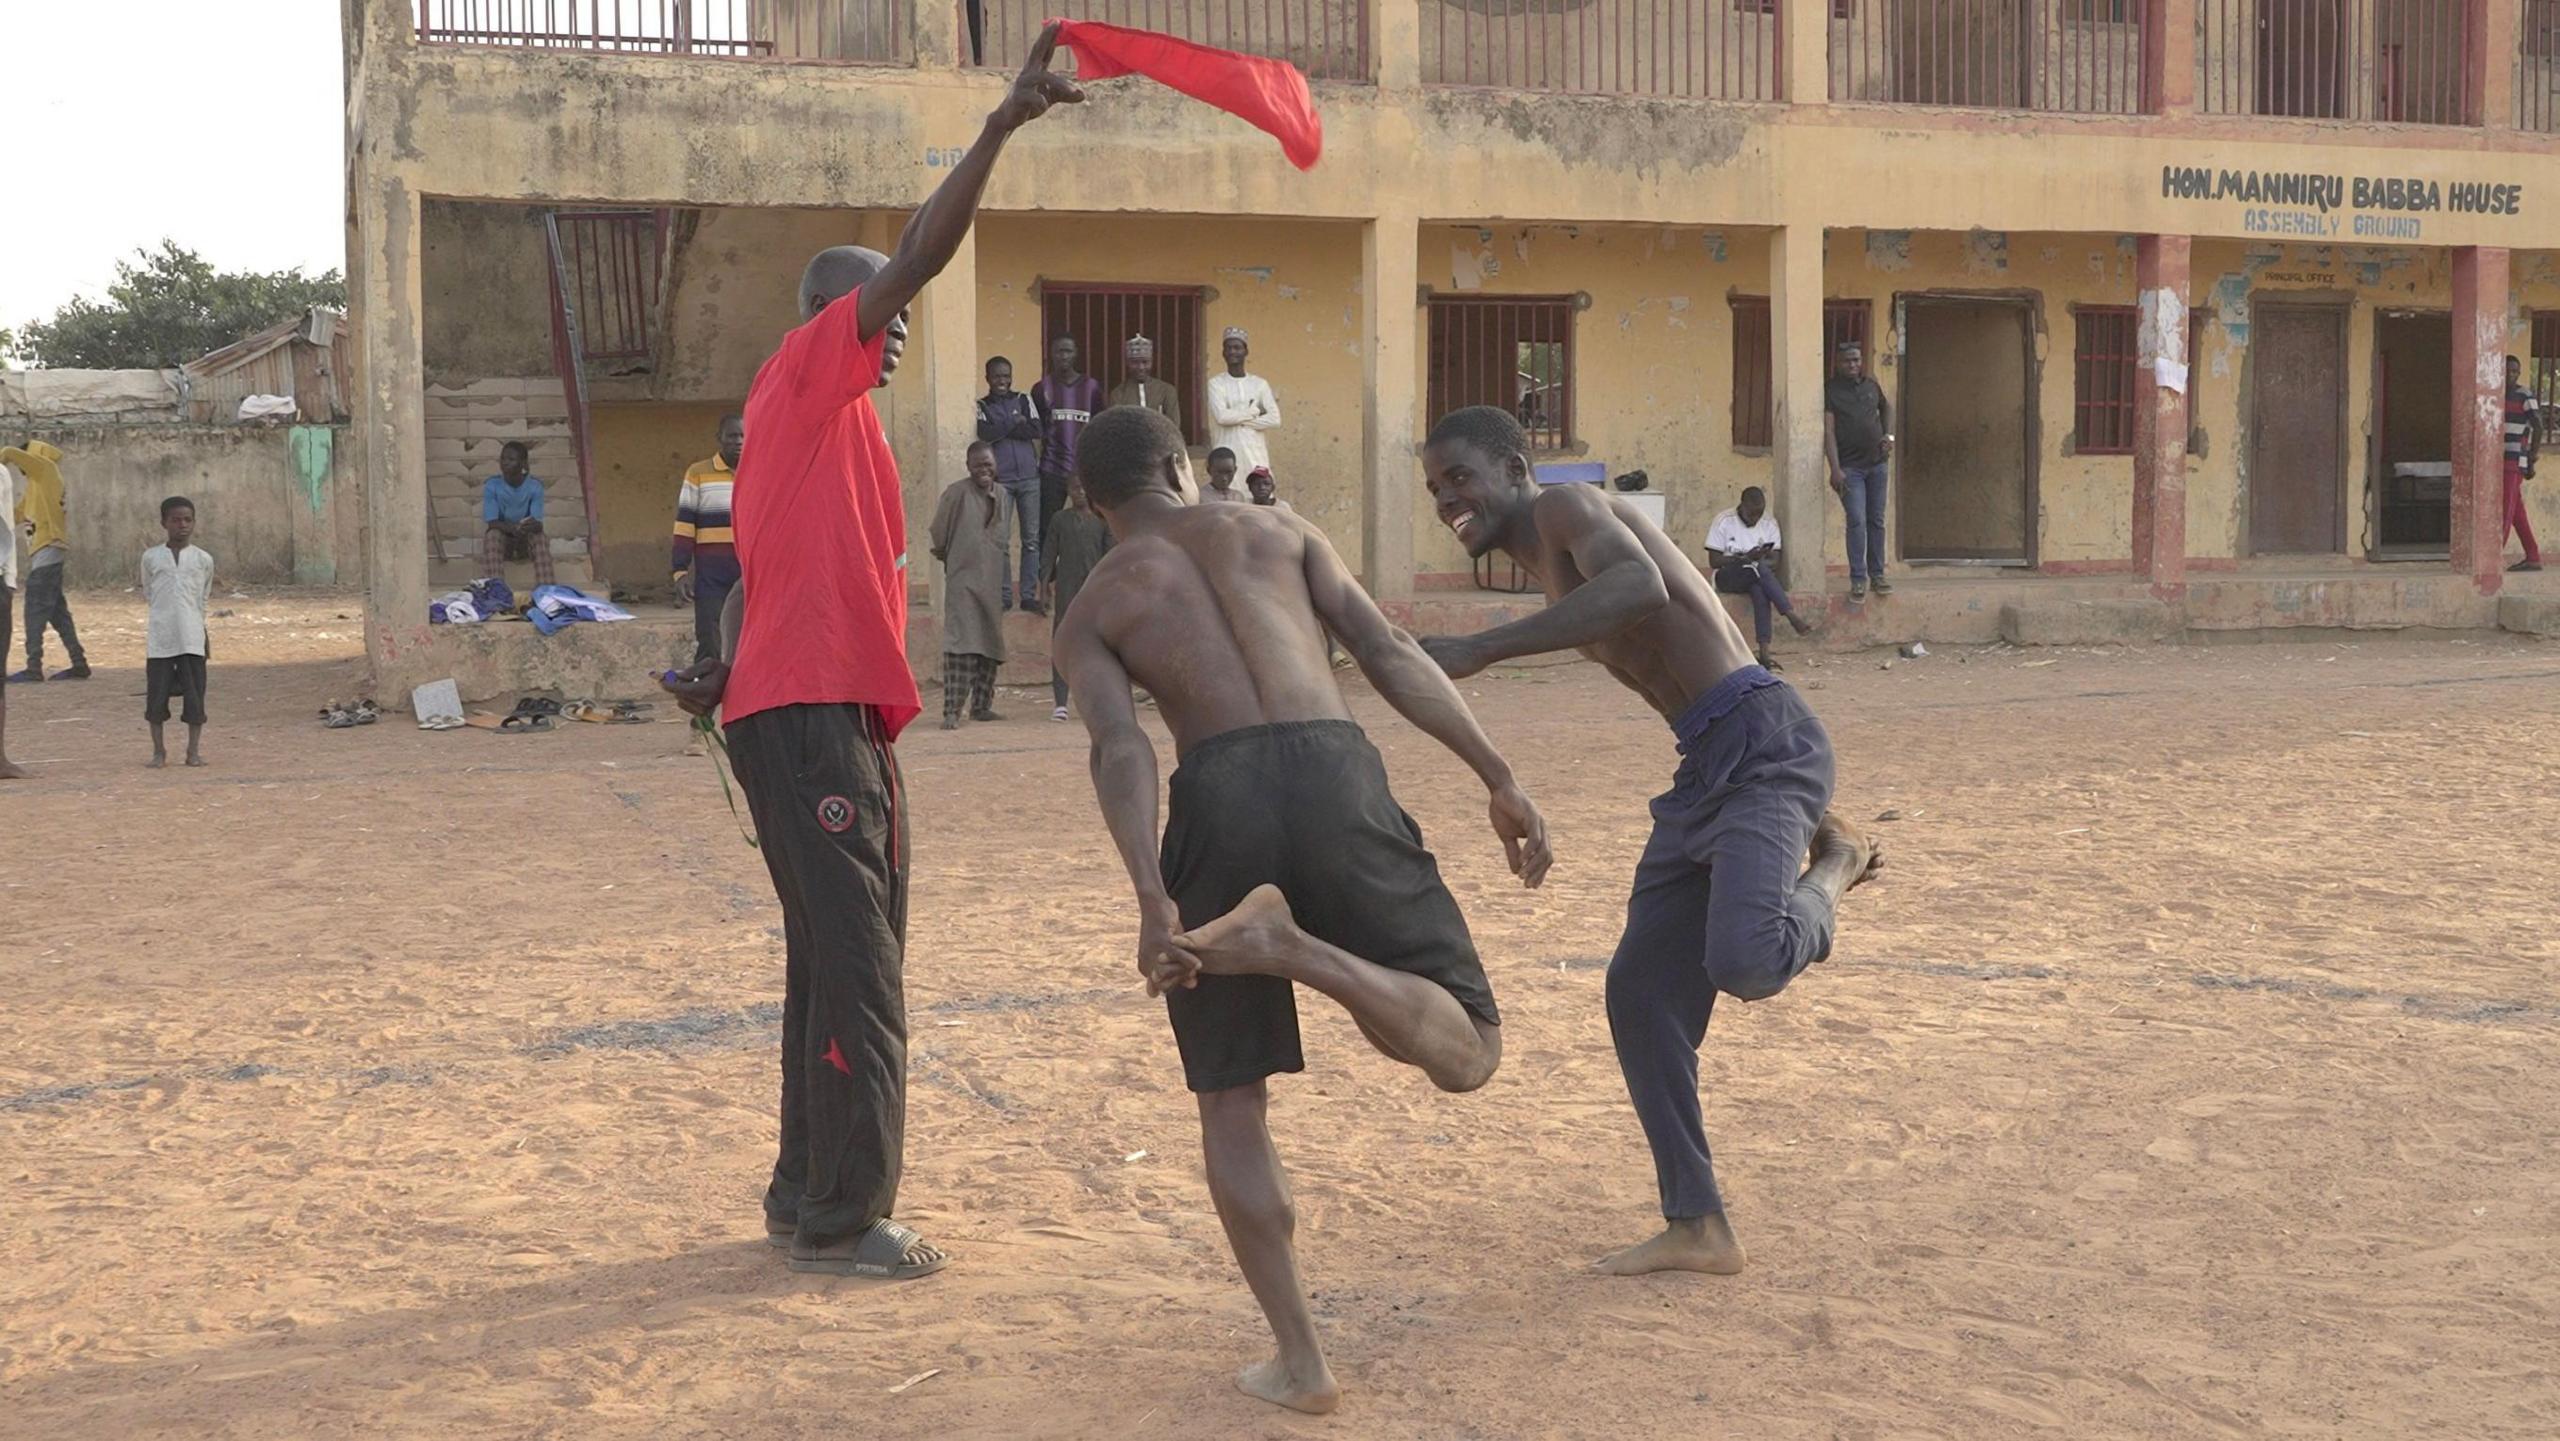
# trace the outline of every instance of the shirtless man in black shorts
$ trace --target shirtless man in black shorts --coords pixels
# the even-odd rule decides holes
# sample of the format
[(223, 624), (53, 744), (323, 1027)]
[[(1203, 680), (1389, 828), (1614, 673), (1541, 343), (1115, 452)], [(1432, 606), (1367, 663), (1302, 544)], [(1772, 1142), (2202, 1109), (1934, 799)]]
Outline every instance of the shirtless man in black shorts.
[(1499, 549), (1542, 582), (1550, 603), (1542, 612), (1473, 636), (1431, 637), (1422, 643), (1453, 679), (1515, 657), (1576, 648), (1654, 706), (1671, 724), (1680, 758), (1671, 789), (1652, 803), (1653, 830), (1636, 872), (1625, 929), (1606, 977), (1607, 1009), (1623, 1075), (1653, 1152), (1666, 1228), (1661, 1235), (1596, 1263), (1616, 1275), (1675, 1269), (1731, 1274), (1744, 1264), (1713, 1177), (1697, 1092), (1697, 1056), (1718, 991), (1747, 1002), (1767, 998), (1830, 951), (1837, 900), (1881, 866), (1881, 849), (1828, 807), (1835, 782), (1831, 748), (1825, 731), (1795, 691), (1760, 666), (1703, 575), (1638, 509), (1589, 484), (1538, 485), (1531, 474), (1523, 428), (1503, 410), (1478, 406), (1450, 414), (1429, 435), (1422, 458), (1437, 513), (1475, 558)]
[[(1079, 443), (1081, 483), (1116, 540), (1058, 626), (1056, 660), (1091, 734), (1094, 786), (1140, 904), (1138, 966), (1152, 994), (1164, 994), (1190, 1089), (1197, 1094), (1210, 1192), (1241, 1268), (1274, 1333), (1279, 1354), (1238, 1376), (1248, 1394), (1305, 1412), (1331, 1411), (1340, 1395), (1317, 1340), (1292, 1252), (1292, 1197), (1266, 1125), (1267, 1076), (1303, 1070), (1292, 981), (1344, 1004), (1373, 1045), (1454, 1093), (1482, 1087), (1500, 1061), (1499, 1015), (1464, 922), (1415, 826), (1390, 795), (1379, 756), (1350, 717), (1326, 654), (1330, 630), (1393, 708), (1462, 758), (1488, 788), (1491, 823), (1523, 883), (1538, 886), (1551, 863), (1541, 819), (1447, 677), (1364, 593), (1319, 531), (1291, 513), (1247, 505), (1198, 506), (1180, 432), (1156, 411), (1122, 406), (1095, 418)], [(1150, 691), (1178, 749), (1167, 825), (1158, 851), (1156, 753), (1131, 701), (1132, 682)]]

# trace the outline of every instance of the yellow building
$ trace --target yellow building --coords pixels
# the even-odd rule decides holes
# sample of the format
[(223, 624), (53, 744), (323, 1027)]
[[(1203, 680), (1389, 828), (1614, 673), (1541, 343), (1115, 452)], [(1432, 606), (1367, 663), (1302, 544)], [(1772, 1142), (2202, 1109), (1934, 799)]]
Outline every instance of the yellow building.
[[(1269, 441), (1283, 494), (1330, 533), (1376, 594), (1427, 628), (1511, 577), (1476, 577), (1422, 500), (1414, 442), (1443, 409), (1493, 402), (1525, 416), (1557, 475), (1647, 473), (1670, 533), (1690, 547), (1747, 483), (1767, 486), (1786, 532), (1790, 584), (1852, 637), (2107, 634), (2186, 626), (2496, 624), (2502, 574), (2499, 403), (2506, 354), (2550, 397), (2560, 375), (2560, 5), (2533, 0), (1244, 0), (1157, 15), (1198, 40), (1288, 57), (1311, 75), (1327, 133), (1323, 163), (1302, 174), (1258, 131), (1140, 80), (1116, 81), (1016, 137), (971, 242), (919, 303), (909, 362), (882, 400), (916, 526), (961, 465), (986, 357), (1005, 354), (1027, 387), (1051, 337), (1075, 333), (1108, 383), (1127, 332), (1144, 330), (1195, 411), (1224, 326), (1242, 325), (1287, 417)], [(883, 247), (975, 133), (1040, 18), (1086, 0), (640, 0), (636, 3), (347, 0), (349, 198), (374, 659), (386, 685), (508, 664), (491, 638), (428, 631), (427, 595), (476, 568), (476, 483), (509, 437), (533, 442), (566, 575), (599, 574), (628, 595), (664, 589), (675, 486), (787, 325), (807, 255), (845, 241)], [(1847, 607), (1841, 512), (1820, 453), (1828, 340), (1864, 339), (1899, 433), (1887, 517), (1896, 594)], [(2560, 532), (2560, 465), (2527, 489), (2533, 515)]]

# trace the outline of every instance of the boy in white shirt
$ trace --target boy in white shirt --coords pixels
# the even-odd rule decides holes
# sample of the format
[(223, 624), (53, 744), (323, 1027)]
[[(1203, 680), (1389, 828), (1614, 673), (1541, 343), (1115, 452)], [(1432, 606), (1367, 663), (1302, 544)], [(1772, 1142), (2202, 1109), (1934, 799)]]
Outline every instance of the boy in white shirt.
[(185, 764), (193, 768), (205, 765), (199, 744), (206, 717), (207, 608), (214, 575), (214, 559), (192, 542), (196, 514), (190, 499), (174, 496), (163, 500), (160, 511), (166, 542), (145, 551), (141, 565), (142, 590), (148, 605), (146, 716), (154, 745), (150, 768), (166, 766), (164, 731), (173, 694), (182, 700), (181, 717), (189, 732)]
[(1714, 587), (1719, 593), (1749, 595), (1753, 611), (1756, 659), (1765, 669), (1781, 669), (1768, 653), (1772, 632), (1771, 609), (1785, 616), (1797, 634), (1807, 634), (1812, 628), (1796, 614), (1783, 586), (1776, 580), (1772, 564), (1782, 545), (1778, 524), (1767, 512), (1765, 493), (1757, 486), (1744, 489), (1738, 507), (1721, 513), (1712, 523), (1707, 541)]

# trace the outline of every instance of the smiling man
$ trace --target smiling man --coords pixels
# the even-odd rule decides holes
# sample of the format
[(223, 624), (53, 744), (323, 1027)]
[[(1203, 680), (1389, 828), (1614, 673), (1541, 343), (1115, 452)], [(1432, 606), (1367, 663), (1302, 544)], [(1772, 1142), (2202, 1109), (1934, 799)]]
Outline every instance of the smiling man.
[(1607, 1010), (1622, 1072), (1655, 1158), (1665, 1232), (1596, 1263), (1616, 1275), (1675, 1269), (1731, 1274), (1744, 1264), (1713, 1177), (1697, 1091), (1697, 1055), (1718, 992), (1749, 1002), (1772, 996), (1831, 948), (1836, 902), (1881, 865), (1880, 849), (1828, 807), (1835, 773), (1828, 735), (1797, 694), (1759, 664), (1697, 568), (1638, 509), (1590, 484), (1537, 485), (1519, 421), (1497, 408), (1475, 407), (1450, 414), (1431, 432), (1422, 456), (1437, 515), (1477, 559), (1499, 549), (1542, 583), (1550, 604), (1537, 614), (1472, 636), (1427, 637), (1422, 644), (1454, 679), (1504, 660), (1572, 648), (1598, 662), (1669, 721), (1680, 757), (1670, 790), (1652, 802), (1653, 830), (1637, 867), (1625, 928), (1606, 977)]
[(849, 245), (819, 252), (800, 279), (800, 326), (788, 333), (751, 383), (732, 519), (742, 576), (722, 612), (722, 658), (702, 661), (664, 683), (689, 713), (720, 711), (726, 738), (784, 914), (787, 955), (780, 1151), (765, 1200), (768, 1239), (789, 1249), (792, 1270), (907, 1280), (940, 1269), (946, 1255), (891, 1218), (902, 1166), (905, 1060), (903, 945), (907, 893), (904, 794), (891, 746), (920, 708), (905, 649), (907, 554), (899, 475), (870, 392), (888, 382), (904, 350), (907, 305), (949, 262), (969, 230), (995, 158), (1012, 132), (1082, 92), (1047, 68), (1059, 34), (1050, 24), (971, 148), (909, 221), (892, 256)]

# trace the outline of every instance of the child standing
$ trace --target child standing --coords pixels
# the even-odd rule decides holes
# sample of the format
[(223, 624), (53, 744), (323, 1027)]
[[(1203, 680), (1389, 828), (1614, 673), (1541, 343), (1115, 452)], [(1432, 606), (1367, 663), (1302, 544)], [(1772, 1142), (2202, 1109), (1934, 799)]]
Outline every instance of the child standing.
[[(1051, 604), (1052, 634), (1095, 566), (1112, 545), (1110, 532), (1101, 517), (1091, 509), (1080, 479), (1071, 480), (1068, 507), (1059, 512), (1044, 535), (1041, 562)], [(1053, 664), (1053, 721), (1069, 720), (1067, 685)]]
[(163, 500), (160, 513), (167, 541), (144, 552), (141, 568), (142, 589), (148, 605), (146, 715), (154, 743), (150, 768), (166, 766), (164, 731), (173, 694), (180, 698), (188, 737), (185, 765), (204, 766), (200, 745), (204, 723), (208, 651), (206, 621), (215, 563), (210, 554), (192, 543), (196, 512), (190, 500), (174, 496)]

